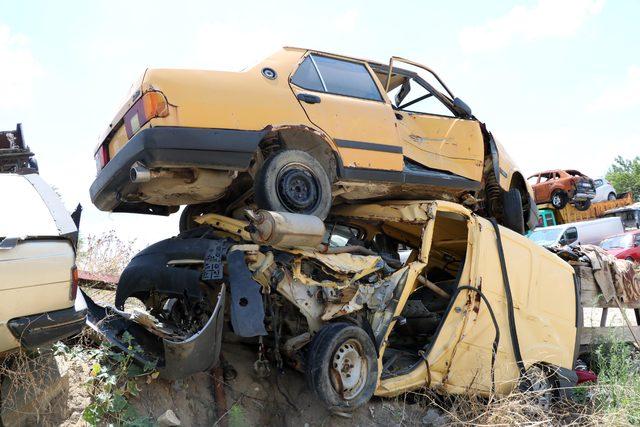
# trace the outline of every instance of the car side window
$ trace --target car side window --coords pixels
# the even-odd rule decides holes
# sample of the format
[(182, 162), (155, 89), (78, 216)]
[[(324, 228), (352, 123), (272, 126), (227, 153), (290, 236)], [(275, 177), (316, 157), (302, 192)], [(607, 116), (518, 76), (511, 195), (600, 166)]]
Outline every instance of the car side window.
[(300, 65), (292, 77), (291, 82), (300, 87), (303, 88), (315, 91), (324, 91), (323, 85), (317, 70), (310, 57), (308, 55)]
[(298, 86), (305, 89), (377, 101), (384, 101), (370, 73), (364, 64), (316, 55), (309, 55), (301, 64), (292, 77), (291, 81)]
[(388, 92), (388, 95), (392, 102), (394, 109), (401, 111), (449, 117), (455, 117), (455, 115), (437, 98), (419, 82), (414, 78), (407, 77), (402, 85), (399, 85)]
[(598, 179), (594, 180), (594, 181), (596, 188), (602, 186), (603, 184), (603, 180), (601, 179)]
[(636, 234), (635, 236), (634, 234), (634, 246), (640, 246), (640, 234)]

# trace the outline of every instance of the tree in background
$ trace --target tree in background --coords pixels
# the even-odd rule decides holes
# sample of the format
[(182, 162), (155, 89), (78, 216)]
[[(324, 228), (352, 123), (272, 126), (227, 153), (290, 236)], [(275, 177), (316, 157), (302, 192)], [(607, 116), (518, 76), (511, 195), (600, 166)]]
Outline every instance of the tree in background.
[(618, 156), (608, 170), (605, 176), (608, 181), (612, 184), (618, 193), (622, 193), (632, 191), (635, 201), (640, 201), (640, 157), (637, 156), (631, 160), (624, 159), (622, 156)]

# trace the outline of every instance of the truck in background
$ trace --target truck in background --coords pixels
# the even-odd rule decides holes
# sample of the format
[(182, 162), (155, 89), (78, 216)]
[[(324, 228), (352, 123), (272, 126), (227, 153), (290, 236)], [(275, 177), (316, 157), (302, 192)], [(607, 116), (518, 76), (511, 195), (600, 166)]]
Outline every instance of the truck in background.
[(632, 230), (640, 228), (640, 202), (621, 207), (617, 207), (606, 211), (603, 216), (606, 217), (618, 217), (622, 220), (625, 230)]
[(631, 192), (621, 193), (616, 200), (610, 200), (594, 203), (585, 211), (580, 211), (573, 206), (568, 204), (563, 209), (555, 209), (551, 203), (538, 204), (538, 227), (545, 227), (571, 223), (591, 220), (607, 216), (613, 210), (619, 211), (619, 208), (624, 208), (634, 204), (633, 196)]

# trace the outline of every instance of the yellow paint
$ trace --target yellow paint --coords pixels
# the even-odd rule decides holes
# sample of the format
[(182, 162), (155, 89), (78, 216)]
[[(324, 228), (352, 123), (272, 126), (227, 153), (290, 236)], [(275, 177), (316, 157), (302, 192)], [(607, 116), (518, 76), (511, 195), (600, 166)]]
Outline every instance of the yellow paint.
[[(534, 363), (542, 362), (566, 368), (572, 368), (576, 336), (576, 302), (572, 268), (558, 257), (511, 230), (500, 227), (509, 278), (515, 307), (514, 311), (521, 351), (526, 368)], [(420, 286), (416, 279), (429, 259), (435, 223), (429, 220), (429, 209), (437, 209), (437, 214), (450, 211), (467, 217), (468, 231), (467, 255), (460, 282), (480, 288), (492, 305), (501, 333), (495, 367), (495, 384), (499, 394), (509, 393), (516, 384), (519, 375), (510, 341), (506, 301), (497, 248), (495, 232), (488, 220), (478, 217), (460, 205), (441, 201), (434, 202), (413, 201), (409, 202), (389, 202), (341, 208), (341, 215), (360, 219), (421, 222), (423, 226), (420, 260), (410, 264), (410, 272), (398, 306), (394, 315), (399, 315), (410, 294)], [(485, 396), (491, 391), (490, 360), (495, 331), (486, 305), (480, 301), (478, 313), (474, 313), (475, 293), (464, 289), (457, 296), (451, 310), (447, 315), (427, 357), (432, 384), (427, 383), (429, 376), (426, 363), (420, 363), (410, 373), (379, 381), (376, 396), (393, 396), (425, 386), (440, 387), (451, 393), (464, 393), (470, 389)], [(379, 363), (380, 367), (386, 344), (383, 343)], [(393, 328), (393, 323), (387, 331), (387, 337)], [(423, 215), (416, 215), (417, 210), (423, 211)], [(467, 303), (471, 295), (471, 306)]]
[[(282, 48), (256, 65), (241, 72), (227, 72), (204, 70), (148, 69), (134, 86), (132, 92), (108, 128), (102, 141), (109, 139), (109, 153), (112, 158), (128, 141), (122, 121), (123, 116), (142, 94), (150, 90), (162, 91), (171, 106), (168, 117), (154, 118), (141, 128), (168, 126), (253, 130), (261, 130), (269, 126), (305, 126), (323, 137), (332, 150), (337, 152), (345, 166), (395, 171), (402, 171), (405, 157), (427, 167), (451, 172), (470, 179), (482, 181), (484, 144), (478, 121), (424, 114), (401, 112), (403, 119), (398, 119), (384, 88), (380, 75), (372, 72), (369, 61), (296, 48)], [(311, 52), (362, 63), (370, 73), (382, 96), (382, 101), (367, 100), (302, 89), (290, 83), (290, 78), (304, 58)], [(379, 144), (400, 148), (403, 152), (390, 152), (338, 147), (337, 140), (343, 140)], [(500, 178), (500, 185), (505, 189), (509, 189), (512, 176), (517, 170), (500, 145), (500, 166), (508, 175)], [(317, 104), (300, 103), (295, 96), (299, 93), (312, 93), (321, 97), (321, 102)], [(266, 66), (278, 72), (275, 80), (266, 79), (260, 72)]]

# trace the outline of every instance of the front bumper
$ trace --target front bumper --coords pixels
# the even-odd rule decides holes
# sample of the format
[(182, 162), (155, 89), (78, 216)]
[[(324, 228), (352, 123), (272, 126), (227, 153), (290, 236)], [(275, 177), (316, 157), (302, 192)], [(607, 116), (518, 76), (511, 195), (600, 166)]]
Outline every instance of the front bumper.
[(79, 333), (84, 328), (87, 311), (87, 307), (82, 294), (78, 292), (74, 306), (67, 309), (60, 310), (22, 317), (13, 319), (8, 322), (8, 328), (20, 343), (22, 347), (31, 350), (46, 347), (57, 341)]
[(200, 168), (224, 170), (247, 170), (260, 142), (266, 134), (267, 130), (257, 131), (176, 127), (157, 127), (145, 129), (136, 134), (99, 172), (90, 189), (91, 199), (95, 206), (104, 211), (111, 211), (167, 215), (173, 211), (169, 207), (154, 205), (142, 202), (124, 202), (122, 195), (135, 194), (137, 185), (130, 182), (129, 171), (134, 162), (140, 162), (150, 168), (162, 167), (171, 168)]

